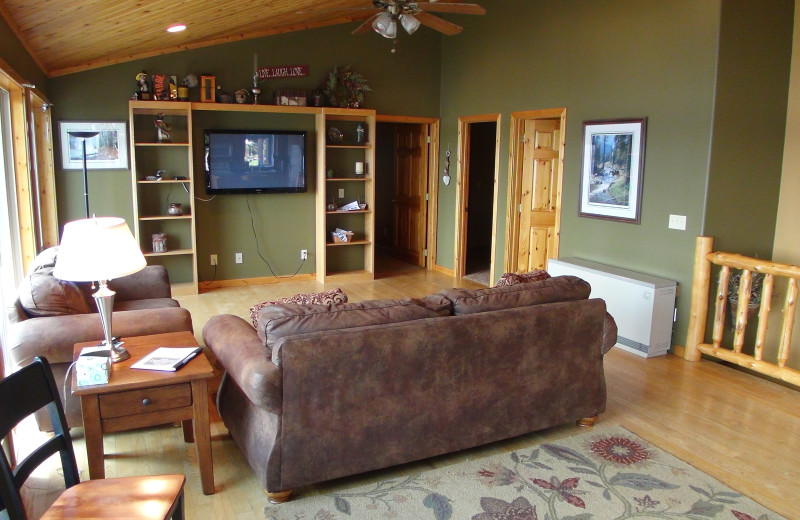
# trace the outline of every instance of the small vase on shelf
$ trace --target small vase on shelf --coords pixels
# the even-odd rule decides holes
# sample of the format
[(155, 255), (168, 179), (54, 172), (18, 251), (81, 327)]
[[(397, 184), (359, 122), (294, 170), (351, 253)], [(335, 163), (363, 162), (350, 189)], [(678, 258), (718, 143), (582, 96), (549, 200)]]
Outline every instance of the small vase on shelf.
[(167, 214), (171, 216), (179, 216), (183, 215), (183, 213), (182, 204), (178, 203), (170, 203), (169, 207), (167, 211)]

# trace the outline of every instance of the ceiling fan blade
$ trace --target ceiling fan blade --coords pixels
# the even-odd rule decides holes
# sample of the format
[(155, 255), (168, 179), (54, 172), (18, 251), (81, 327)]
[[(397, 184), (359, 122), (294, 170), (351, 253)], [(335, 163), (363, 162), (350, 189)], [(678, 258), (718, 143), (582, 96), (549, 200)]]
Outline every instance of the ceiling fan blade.
[(355, 35), (367, 33), (373, 31), (372, 24), (375, 18), (381, 14), (380, 12), (371, 16), (354, 30), (350, 33)]
[(412, 15), (419, 20), (422, 24), (447, 35), (452, 35), (459, 34), (463, 29), (462, 27), (438, 17), (425, 12), (420, 12)]
[(430, 2), (420, 2), (416, 4), (419, 10), (427, 12), (435, 12), (450, 13), (465, 14), (482, 15), (486, 12), (484, 8), (478, 4), (464, 3), (452, 3)]

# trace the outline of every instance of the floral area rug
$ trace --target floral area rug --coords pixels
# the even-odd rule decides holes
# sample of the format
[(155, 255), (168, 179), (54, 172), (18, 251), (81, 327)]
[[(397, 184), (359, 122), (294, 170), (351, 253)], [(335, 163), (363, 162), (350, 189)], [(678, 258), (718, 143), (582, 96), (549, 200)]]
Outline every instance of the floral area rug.
[(614, 519), (775, 520), (783, 518), (698, 470), (619, 427), (609, 427), (592, 431), (552, 443), (538, 445), (508, 453), (475, 459), (415, 474), (381, 474), (382, 480), (365, 484), (357, 478), (353, 487), (337, 486), (335, 492), (323, 489), (320, 494), (304, 493), (285, 504), (265, 507), (266, 520), (406, 519), (411, 520), (606, 520)]

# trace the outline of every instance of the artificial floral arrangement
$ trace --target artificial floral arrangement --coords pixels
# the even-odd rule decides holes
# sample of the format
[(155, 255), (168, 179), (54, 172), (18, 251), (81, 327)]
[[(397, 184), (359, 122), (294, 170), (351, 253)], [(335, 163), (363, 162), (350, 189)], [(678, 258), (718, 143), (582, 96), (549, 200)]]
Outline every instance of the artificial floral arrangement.
[(364, 93), (372, 90), (367, 84), (367, 80), (359, 73), (350, 70), (349, 66), (341, 68), (335, 65), (328, 75), (324, 90), (323, 91), (327, 99), (330, 106), (346, 108), (359, 108), (363, 106), (365, 98)]

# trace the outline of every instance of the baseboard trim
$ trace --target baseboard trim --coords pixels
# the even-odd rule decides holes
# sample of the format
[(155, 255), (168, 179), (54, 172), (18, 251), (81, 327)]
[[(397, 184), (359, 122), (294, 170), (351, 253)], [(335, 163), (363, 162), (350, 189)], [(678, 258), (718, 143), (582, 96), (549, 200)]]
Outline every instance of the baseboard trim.
[(453, 269), (446, 268), (437, 264), (433, 267), (434, 272), (435, 271), (452, 277), (455, 277), (455, 273)]
[(226, 287), (237, 287), (253, 285), (260, 285), (292, 282), (305, 281), (313, 281), (317, 279), (314, 272), (309, 274), (300, 274), (289, 277), (261, 277), (241, 279), (216, 280), (212, 281), (201, 281), (198, 285), (200, 292), (204, 292)]

